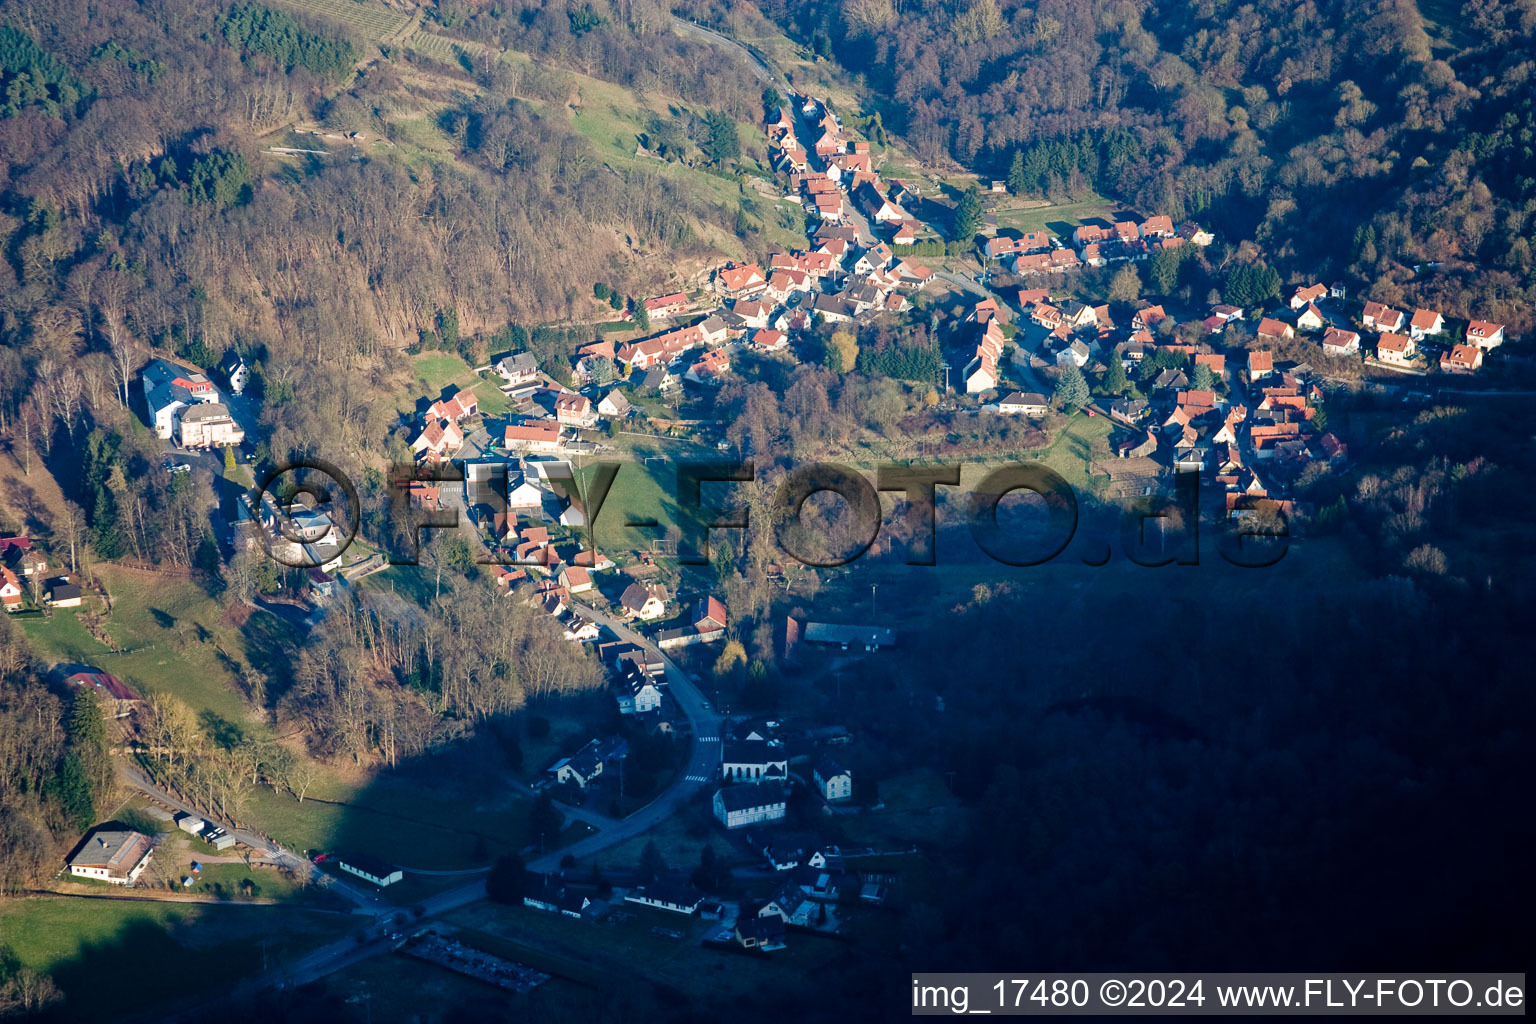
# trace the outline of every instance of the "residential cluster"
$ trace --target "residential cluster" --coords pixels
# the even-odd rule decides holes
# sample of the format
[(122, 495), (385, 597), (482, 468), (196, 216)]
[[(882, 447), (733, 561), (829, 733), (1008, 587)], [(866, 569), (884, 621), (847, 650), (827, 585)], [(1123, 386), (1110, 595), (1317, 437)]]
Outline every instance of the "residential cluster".
[[(886, 898), (886, 876), (849, 870), (844, 857), (871, 854), (871, 849), (844, 850), (811, 831), (787, 831), (782, 828), (796, 776), (808, 778), (815, 802), (829, 815), (842, 810), (854, 795), (854, 777), (830, 748), (848, 739), (844, 730), (821, 729), (787, 733), (778, 721), (751, 720), (734, 724), (723, 739), (711, 808), (719, 825), (734, 844), (755, 858), (769, 881), (766, 899), (720, 900), (691, 880), (665, 875), (613, 888), (610, 894), (588, 876), (573, 877), (563, 872), (530, 875), (522, 901), (526, 907), (579, 920), (611, 920), (628, 904), (719, 922), (704, 939), (706, 945), (731, 945), (768, 952), (786, 947), (792, 929), (830, 933), (838, 931), (849, 903), (879, 904)], [(593, 739), (574, 754), (557, 760), (546, 772), (551, 782), (585, 789), (618, 770), (630, 750), (622, 738)], [(623, 648), (618, 657), (634, 657), (638, 652)]]

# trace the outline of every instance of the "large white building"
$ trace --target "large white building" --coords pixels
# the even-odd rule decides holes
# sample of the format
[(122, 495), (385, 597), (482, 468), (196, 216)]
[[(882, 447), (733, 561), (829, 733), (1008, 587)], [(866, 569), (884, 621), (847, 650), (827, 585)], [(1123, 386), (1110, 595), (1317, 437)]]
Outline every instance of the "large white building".
[(244, 440), (244, 433), (223, 404), (210, 401), (182, 411), (176, 422), (177, 441), (183, 448), (206, 448), (234, 446)]
[(788, 758), (785, 748), (781, 743), (765, 740), (741, 740), (723, 743), (721, 773), (722, 779), (735, 782), (782, 782), (786, 779)]
[(713, 799), (714, 816), (728, 829), (736, 829), (759, 823), (782, 820), (786, 816), (787, 805), (784, 787), (778, 783), (768, 783), (761, 785), (728, 786), (717, 791)]
[(144, 367), (141, 377), (148, 412), (157, 436), (163, 440), (170, 440), (175, 434), (181, 410), (198, 403), (217, 403), (221, 399), (218, 390), (204, 374), (191, 368), (179, 366), (162, 359), (154, 359)]
[(135, 883), (149, 863), (153, 844), (149, 838), (141, 833), (125, 829), (100, 829), (90, 835), (78, 851), (68, 859), (70, 872), (73, 876), (100, 880), (119, 885), (127, 885)]

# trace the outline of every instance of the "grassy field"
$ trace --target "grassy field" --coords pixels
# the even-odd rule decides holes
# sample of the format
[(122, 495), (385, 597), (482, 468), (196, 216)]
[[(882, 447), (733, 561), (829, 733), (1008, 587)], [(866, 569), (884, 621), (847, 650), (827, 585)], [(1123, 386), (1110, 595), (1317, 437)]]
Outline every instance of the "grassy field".
[(451, 385), (459, 387), (467, 386), (476, 379), (472, 369), (456, 354), (445, 352), (425, 352), (412, 357), (412, 369), (428, 395), (435, 398), (441, 391)]
[(114, 600), (113, 610), (105, 616), (103, 628), (124, 653), (115, 654), (92, 636), (81, 620), (81, 610), (61, 610), (50, 618), (28, 617), (22, 625), (38, 654), (51, 661), (97, 666), (119, 677), (141, 694), (170, 691), (189, 703), (196, 711), (212, 713), (227, 721), (242, 724), (250, 720), (240, 692), (240, 672), (245, 665), (269, 670), (288, 657), (298, 638), (287, 621), (265, 612), (252, 615), (242, 630), (228, 618), (219, 602), (192, 580), (104, 564), (95, 570)]
[(173, 904), (60, 897), (0, 901), (0, 935), (24, 966), (51, 973), (65, 995), (68, 1019), (81, 1020), (120, 1017), (172, 1000), (222, 991), (239, 978), (261, 970), (264, 955), (272, 964), (343, 935), (355, 924), (349, 917), (287, 907)]
[[(648, 466), (643, 462), (626, 462), (621, 464), (599, 514), (594, 533), (599, 550), (629, 550), (648, 547), (651, 538), (659, 537), (677, 524), (679, 511), (674, 492), (674, 470), (670, 460), (665, 464)], [(662, 530), (625, 528), (626, 522), (654, 519)]]
[(248, 816), (289, 849), (366, 852), (410, 869), (460, 869), (484, 865), (494, 856), (526, 846), (527, 801), (451, 752), (439, 756), (452, 762), (436, 783), (427, 778), (432, 758), (406, 775), (383, 774), (354, 784), (333, 777), (319, 781), (302, 804), (286, 794), (273, 794), (270, 789), (252, 792)]
[(1051, 204), (1030, 208), (1020, 208), (998, 211), (997, 216), (999, 228), (1026, 232), (1048, 229), (1056, 235), (1064, 237), (1069, 236), (1076, 227), (1089, 220), (1112, 221), (1112, 215), (1117, 208), (1113, 202), (1100, 196), (1086, 201), (1064, 204)]

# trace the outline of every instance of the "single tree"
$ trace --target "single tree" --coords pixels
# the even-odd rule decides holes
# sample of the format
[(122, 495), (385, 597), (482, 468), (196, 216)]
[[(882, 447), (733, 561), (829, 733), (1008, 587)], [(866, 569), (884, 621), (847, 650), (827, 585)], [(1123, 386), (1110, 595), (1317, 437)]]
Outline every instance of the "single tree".
[(1026, 183), (1025, 161), (1023, 149), (1017, 149), (1014, 154), (1007, 179), (1010, 192), (1016, 196), (1023, 193)]
[(513, 853), (496, 859), (486, 881), (486, 895), (493, 901), (505, 904), (520, 904), (526, 889), (526, 867), (522, 859)]
[(1122, 361), (1118, 354), (1113, 354), (1109, 356), (1107, 368), (1100, 385), (1103, 394), (1116, 396), (1123, 395), (1129, 387), (1130, 383), (1126, 375)]
[(1134, 266), (1126, 265), (1116, 272), (1111, 281), (1109, 292), (1109, 298), (1111, 302), (1128, 304), (1133, 303), (1140, 297), (1142, 284), (1139, 274)]
[(1201, 391), (1211, 391), (1215, 390), (1216, 381), (1214, 373), (1209, 365), (1202, 363), (1195, 366), (1191, 378), (1191, 389)]
[(667, 871), (667, 865), (653, 839), (647, 842), (641, 853), (640, 862), (637, 868), (637, 877), (641, 884), (649, 884), (653, 882)]
[(962, 192), (954, 211), (952, 236), (954, 240), (963, 244), (969, 244), (974, 238), (980, 226), (983, 212), (979, 188), (973, 183)]
[(1080, 369), (1072, 363), (1068, 363), (1058, 379), (1053, 400), (1058, 407), (1070, 414), (1087, 404), (1090, 398), (1089, 388)]

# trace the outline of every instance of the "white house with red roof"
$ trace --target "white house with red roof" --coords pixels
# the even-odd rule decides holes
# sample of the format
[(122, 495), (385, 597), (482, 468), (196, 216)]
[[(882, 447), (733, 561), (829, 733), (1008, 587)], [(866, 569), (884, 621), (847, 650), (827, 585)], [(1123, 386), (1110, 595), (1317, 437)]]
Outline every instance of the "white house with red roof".
[(1322, 341), (1322, 348), (1325, 355), (1336, 357), (1350, 356), (1357, 355), (1360, 350), (1360, 335), (1354, 331), (1337, 328), (1329, 328), (1324, 334)]
[(1484, 350), (1495, 348), (1505, 341), (1505, 330), (1504, 325), (1478, 320), (1471, 320), (1466, 333), (1466, 341)]
[(1291, 340), (1294, 336), (1294, 330), (1290, 325), (1272, 318), (1264, 317), (1260, 322), (1256, 331), (1257, 337), (1271, 341)]
[(1387, 364), (1401, 366), (1411, 366), (1417, 354), (1417, 345), (1410, 337), (1390, 332), (1380, 334), (1377, 344), (1377, 360)]
[(8, 568), (0, 567), (0, 603), (6, 612), (13, 612), (21, 610), (23, 603), (23, 589), (19, 577)]
[(1454, 372), (1471, 373), (1480, 369), (1484, 359), (1484, 350), (1475, 345), (1458, 344), (1441, 355), (1440, 368), (1443, 372)]
[(1417, 308), (1409, 321), (1410, 336), (1417, 341), (1427, 336), (1435, 336), (1441, 334), (1444, 328), (1444, 317), (1437, 311)]
[(1321, 284), (1315, 284), (1308, 286), (1298, 286), (1288, 303), (1292, 311), (1299, 311), (1319, 301), (1327, 296), (1327, 287)]
[(677, 292), (671, 294), (649, 298), (643, 301), (643, 305), (649, 317), (668, 317), (678, 315), (689, 311), (695, 306), (685, 293)]
[(716, 278), (716, 286), (727, 296), (738, 297), (750, 294), (755, 290), (761, 290), (766, 284), (766, 278), (760, 266), (754, 262), (750, 264), (729, 264), (718, 271)]
[(561, 426), (586, 429), (596, 426), (598, 418), (597, 412), (589, 398), (578, 393), (561, 393), (555, 398), (554, 409), (557, 423)]
[(1403, 312), (1377, 302), (1368, 300), (1364, 304), (1362, 315), (1362, 322), (1365, 327), (1381, 332), (1394, 333), (1400, 332), (1404, 327), (1406, 318)]

